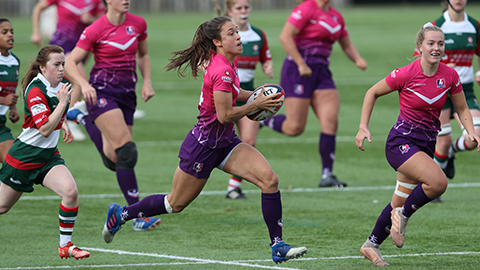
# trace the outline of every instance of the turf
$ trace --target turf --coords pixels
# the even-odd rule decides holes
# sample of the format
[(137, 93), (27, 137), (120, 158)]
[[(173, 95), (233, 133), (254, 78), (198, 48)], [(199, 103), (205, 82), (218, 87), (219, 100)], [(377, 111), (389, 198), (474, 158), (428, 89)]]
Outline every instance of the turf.
[[(33, 193), (24, 195), (8, 214), (0, 216), (0, 269), (63, 269), (68, 268), (103, 269), (366, 269), (373, 266), (360, 256), (359, 249), (369, 234), (380, 212), (391, 198), (395, 183), (395, 174), (384, 158), (385, 137), (398, 116), (398, 97), (394, 94), (378, 99), (370, 124), (373, 140), (363, 153), (355, 147), (354, 137), (358, 129), (360, 111), (364, 93), (375, 83), (395, 69), (411, 62), (416, 32), (423, 24), (438, 17), (441, 11), (439, 6), (398, 5), (386, 7), (371, 6), (340, 9), (345, 17), (352, 40), (369, 65), (365, 72), (358, 70), (335, 44), (331, 67), (341, 98), (340, 122), (334, 172), (339, 179), (348, 183), (349, 187), (341, 190), (317, 188), (321, 172), (320, 158), (317, 151), (320, 128), (313, 112), (309, 116), (306, 130), (301, 136), (290, 138), (266, 129), (260, 131), (257, 148), (264, 154), (279, 177), (282, 192), (285, 241), (291, 245), (308, 247), (308, 253), (304, 258), (277, 265), (272, 262), (267, 230), (261, 214), (259, 189), (247, 182), (242, 185), (249, 199), (241, 201), (225, 200), (228, 175), (218, 170), (213, 173), (203, 192), (183, 213), (162, 216), (163, 225), (147, 232), (134, 232), (130, 224), (126, 224), (111, 244), (104, 243), (101, 234), (108, 205), (114, 202), (125, 205), (113, 173), (104, 167), (91, 141), (59, 143), (60, 151), (77, 182), (80, 195), (80, 210), (73, 237), (74, 243), (92, 252), (91, 258), (78, 261), (72, 259), (60, 260), (57, 253), (59, 198), (49, 190), (37, 185)], [(202, 79), (180, 78), (173, 72), (166, 73), (164, 69), (171, 52), (188, 46), (198, 24), (214, 16), (214, 11), (210, 14), (143, 14), (149, 26), (149, 44), (152, 67), (152, 78), (156, 96), (147, 103), (139, 102), (138, 108), (146, 111), (146, 116), (136, 121), (133, 136), (139, 151), (139, 160), (136, 169), (141, 196), (170, 192), (172, 176), (178, 163), (177, 155), (181, 141), (196, 121), (198, 101)], [(457, 174), (443, 197), (444, 203), (427, 205), (414, 215), (409, 224), (404, 248), (398, 250), (388, 238), (380, 250), (393, 269), (477, 269), (480, 250), (478, 230), (480, 218), (476, 210), (480, 188), (478, 173), (478, 152), (458, 154), (456, 161)], [(279, 75), (284, 56), (278, 37), (285, 20), (289, 14), (289, 10), (253, 11), (251, 22), (266, 32), (274, 59), (275, 79), (269, 79), (258, 70), (255, 84), (279, 83)], [(11, 18), (16, 38), (14, 52), (22, 61), (21, 77), (38, 50), (29, 40), (31, 28), (29, 18)], [(469, 2), (468, 13), (480, 18), (480, 5)], [(21, 131), (21, 125), (8, 123), (16, 137)], [(454, 124), (454, 135), (460, 135), (458, 127)]]

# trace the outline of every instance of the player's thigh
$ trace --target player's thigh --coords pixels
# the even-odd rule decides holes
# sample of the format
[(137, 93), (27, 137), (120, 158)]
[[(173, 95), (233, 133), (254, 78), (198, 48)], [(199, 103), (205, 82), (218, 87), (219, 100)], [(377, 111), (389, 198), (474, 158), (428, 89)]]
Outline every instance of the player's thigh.
[(9, 211), (13, 206), (20, 198), (22, 196), (23, 192), (17, 191), (13, 189), (9, 186), (7, 184), (1, 183), (0, 186), (0, 214), (3, 214)]
[(126, 143), (132, 141), (132, 127), (127, 125), (124, 119), (123, 113), (120, 108), (116, 108), (105, 112), (98, 116), (95, 120), (96, 125), (102, 133), (102, 137), (106, 139), (113, 149), (116, 149), (122, 146)]
[(8, 151), (12, 145), (14, 141), (9, 139), (1, 142), (0, 143), (0, 163), (3, 163), (5, 159), (5, 157), (8, 152)]
[(287, 128), (296, 129), (301, 129), (302, 131), (306, 124), (307, 119), (311, 101), (311, 99), (306, 98), (286, 97), (284, 103), (285, 110), (287, 119), (284, 124)]
[(65, 200), (69, 201), (74, 205), (64, 205), (70, 207), (74, 207), (79, 203), (74, 203), (77, 201), (78, 193), (76, 183), (72, 175), (68, 169), (65, 165), (57, 165), (52, 167), (46, 175), (43, 181), (43, 186), (51, 190), (56, 194)]
[(258, 134), (259, 128), (259, 122), (251, 120), (246, 117), (244, 117), (237, 121), (237, 126), (240, 137), (242, 141), (253, 146), (255, 145), (255, 142)]
[(269, 193), (275, 193), (278, 189), (278, 178), (265, 158), (257, 149), (245, 143), (241, 143), (233, 150), (226, 163), (223, 169), (227, 173), (239, 176), (256, 185), (264, 192)]
[[(425, 194), (431, 198), (435, 198), (438, 193), (443, 193), (446, 188), (448, 183), (445, 175), (441, 169), (430, 156), (428, 156), (425, 152), (419, 151), (413, 155), (399, 167), (398, 167), (397, 171), (404, 175), (407, 178), (412, 180), (412, 181), (425, 184)], [(406, 181), (402, 179), (398, 179), (401, 181)]]
[(332, 135), (336, 133), (338, 122), (338, 116), (340, 105), (340, 101), (338, 91), (335, 89), (323, 89), (314, 91), (312, 98), (312, 107), (317, 117), (322, 128), (322, 132)]

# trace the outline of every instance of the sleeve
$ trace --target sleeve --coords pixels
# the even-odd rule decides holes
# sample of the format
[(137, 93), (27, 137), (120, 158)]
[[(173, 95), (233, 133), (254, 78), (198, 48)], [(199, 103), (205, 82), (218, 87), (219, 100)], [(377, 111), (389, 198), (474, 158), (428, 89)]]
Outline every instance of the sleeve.
[(85, 28), (78, 41), (76, 45), (78, 47), (83, 49), (87, 51), (91, 51), (93, 48), (97, 38), (97, 35), (99, 31), (96, 31), (95, 27), (100, 19), (98, 19), (98, 20), (89, 26)]
[(480, 57), (480, 21), (477, 20), (476, 22), (478, 27), (477, 32), (477, 46), (475, 50), (475, 54), (479, 57)]
[(55, 4), (55, 6), (58, 2), (58, 0), (46, 0), (46, 2), (50, 5), (48, 6)]
[(262, 37), (263, 42), (260, 53), (260, 62), (263, 63), (267, 61), (272, 59), (272, 56), (270, 51), (265, 33), (261, 30), (260, 30)]
[(345, 21), (341, 13), (337, 11), (337, 17), (338, 21), (342, 27), (340, 35), (339, 39), (340, 38), (344, 38), (349, 36), (349, 34), (346, 25)]
[(212, 75), (212, 85), (213, 91), (219, 91), (232, 92), (233, 90), (234, 77), (234, 73), (233, 69), (226, 69), (224, 73), (216, 72)]
[(404, 76), (402, 76), (406, 73), (403, 69), (399, 68), (396, 68), (398, 69), (394, 69), (385, 79), (386, 82), (389, 87), (393, 90), (402, 90), (405, 84)]
[(32, 118), (36, 128), (38, 129), (48, 121), (48, 117), (51, 113), (50, 109), (49, 109), (47, 100), (43, 92), (38, 87), (34, 87), (28, 91), (27, 97), (25, 97), (27, 107), (30, 112)]
[(138, 39), (138, 41), (142, 41), (146, 39), (147, 39), (148, 34), (147, 33), (148, 31), (146, 22), (144, 18), (140, 17), (139, 24), (139, 30), (141, 34), (140, 35)]
[(297, 29), (302, 30), (307, 24), (311, 15), (310, 13), (310, 9), (306, 8), (306, 4), (301, 4), (299, 5), (293, 9), (287, 21), (288, 22), (294, 25)]
[(449, 93), (452, 95), (457, 94), (463, 91), (463, 87), (462, 86), (461, 81), (457, 72), (455, 71), (453, 72), (452, 73), (452, 86)]

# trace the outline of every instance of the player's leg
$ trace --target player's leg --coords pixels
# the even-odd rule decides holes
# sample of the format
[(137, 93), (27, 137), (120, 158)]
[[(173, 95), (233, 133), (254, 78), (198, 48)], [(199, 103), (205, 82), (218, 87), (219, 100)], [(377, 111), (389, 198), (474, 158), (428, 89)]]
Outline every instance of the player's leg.
[(267, 161), (260, 152), (253, 147), (245, 143), (241, 143), (234, 148), (224, 162), (219, 168), (228, 173), (240, 176), (259, 187), (262, 190), (261, 199), (263, 217), (268, 229), (270, 237), (272, 249), (272, 259), (277, 263), (301, 256), (308, 251), (305, 247), (294, 248), (284, 243), (282, 239), (282, 229), (283, 225), (282, 212), (282, 205), (280, 196), (280, 192), (278, 188), (278, 178)]
[(319, 139), (319, 152), (322, 162), (322, 175), (319, 183), (319, 187), (346, 187), (347, 183), (339, 181), (333, 173), (333, 167), (335, 156), (336, 140), (336, 136), (338, 125), (338, 115), (340, 106), (340, 102), (338, 92), (336, 89), (321, 89), (314, 92), (312, 99), (312, 108), (317, 117), (322, 130)]
[(3, 163), (5, 159), (5, 157), (8, 152), (8, 151), (12, 145), (14, 141), (13, 139), (8, 139), (4, 141), (1, 141), (0, 144), (0, 163), (4, 164)]
[[(435, 149), (434, 160), (443, 171), (444, 171), (448, 178), (452, 179), (455, 173), (450, 170), (446, 170), (448, 163), (449, 153), (449, 149), (451, 145), (452, 139), (451, 132), (452, 134), (452, 128), (450, 123), (451, 109), (450, 107), (445, 107), (443, 108), (439, 117), (441, 124), (442, 129), (439, 133), (437, 139), (436, 147)], [(448, 101), (445, 105), (447, 106)]]
[(23, 192), (17, 191), (8, 185), (1, 182), (0, 187), (0, 215), (3, 214), (7, 213), (20, 198), (22, 196)]
[(169, 195), (163, 194), (157, 194), (148, 196), (136, 203), (128, 206), (122, 207), (115, 203), (109, 206), (107, 214), (107, 219), (102, 234), (105, 242), (110, 243), (117, 232), (126, 221), (133, 219), (152, 217), (158, 215), (176, 213), (180, 212), (186, 207), (198, 196), (208, 180), (207, 178), (196, 178), (196, 177), (186, 173), (178, 167), (177, 168), (173, 178), (172, 189), (171, 193)]
[[(256, 140), (258, 134), (259, 128), (259, 124), (257, 121), (253, 121), (247, 118), (248, 117), (244, 117), (236, 122), (237, 127), (237, 131), (241, 138), (243, 142), (253, 146), (255, 146)], [(229, 180), (229, 184), (228, 185), (226, 198), (233, 199), (246, 199), (245, 195), (241, 189), (242, 182), (242, 178), (238, 176), (232, 175)]]
[[(392, 240), (397, 247), (402, 247), (404, 242), (404, 235), (408, 219), (418, 210), (426, 204), (444, 193), (448, 184), (446, 176), (432, 158), (424, 152), (420, 151), (414, 154), (398, 168), (398, 181), (407, 184), (413, 184), (422, 183), (415, 186), (404, 202), (403, 207), (400, 207), (400, 203), (395, 202), (396, 193), (392, 199), (392, 225), (391, 234)], [(403, 200), (404, 198), (399, 197), (399, 200)]]
[(89, 252), (82, 250), (75, 246), (72, 242), (72, 235), (74, 226), (78, 213), (78, 192), (76, 184), (73, 177), (65, 165), (57, 165), (49, 169), (44, 178), (42, 184), (62, 198), (59, 209), (59, 223), (60, 231), (59, 254), (60, 258), (67, 258), (72, 257), (78, 260), (79, 259), (86, 258), (90, 256)]

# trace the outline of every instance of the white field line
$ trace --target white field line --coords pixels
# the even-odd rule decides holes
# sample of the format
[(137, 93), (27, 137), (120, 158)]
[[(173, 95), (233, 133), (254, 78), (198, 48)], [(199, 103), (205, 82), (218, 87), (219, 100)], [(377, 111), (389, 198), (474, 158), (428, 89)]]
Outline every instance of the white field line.
[[(368, 191), (389, 190), (394, 191), (395, 186), (376, 186), (336, 188), (305, 188), (283, 189), (280, 191), (283, 193), (300, 193), (323, 192), (339, 192), (362, 191)], [(84, 199), (92, 199), (115, 198), (123, 198), (123, 194), (117, 193), (119, 194), (79, 194), (79, 198)], [(57, 196), (37, 196), (23, 195), (19, 200), (31, 200), (35, 201), (50, 200), (57, 200), (61, 199)], [(480, 187), (480, 183), (449, 183), (448, 188), (465, 188)], [(226, 190), (221, 190), (219, 191), (203, 191), (199, 194), (205, 196), (216, 195), (224, 195)], [(250, 194), (260, 193), (261, 191), (258, 189), (253, 189), (251, 190), (241, 190), (245, 193)], [(153, 194), (149, 193), (141, 193), (140, 196), (144, 197)], [(159, 192), (156, 194), (167, 194), (170, 192)]]
[[(248, 260), (226, 261), (209, 260), (190, 257), (172, 256), (163, 254), (145, 253), (103, 249), (82, 247), (87, 250), (101, 252), (121, 254), (125, 255), (142, 256), (182, 260), (188, 261), (186, 262), (158, 263), (146, 263), (124, 264), (99, 265), (55, 266), (33, 267), (0, 268), (0, 270), (12, 270), (19, 269), (23, 270), (32, 269), (77, 269), (86, 268), (90, 269), (95, 268), (103, 268), (136, 267), (168, 266), (179, 265), (185, 265), (216, 264), (242, 266), (249, 267), (267, 269), (294, 270), (302, 270), (298, 268), (290, 268), (278, 266), (269, 266), (254, 264), (255, 263), (271, 262), (271, 260)], [(442, 252), (438, 253), (424, 253), (410, 254), (388, 255), (382, 255), (386, 258), (403, 257), (437, 256), (451, 256), (474, 255), (480, 255), (480, 252)], [(330, 257), (308, 258), (303, 258), (295, 259), (299, 261), (330, 260), (336, 260), (359, 259), (363, 258), (363, 256), (342, 256), (340, 257)]]

